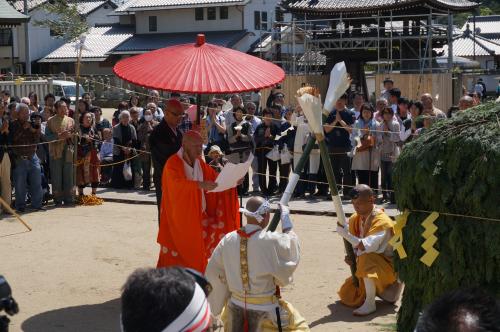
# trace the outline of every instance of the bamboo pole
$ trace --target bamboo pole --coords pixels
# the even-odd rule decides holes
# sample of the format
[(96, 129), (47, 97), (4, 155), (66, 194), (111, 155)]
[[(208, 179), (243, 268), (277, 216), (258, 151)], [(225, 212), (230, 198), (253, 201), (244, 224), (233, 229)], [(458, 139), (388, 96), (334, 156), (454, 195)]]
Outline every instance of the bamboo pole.
[(17, 220), (22, 224), (30, 231), (32, 231), (32, 229), (8, 204), (0, 197), (0, 204), (11, 214), (16, 217)]
[[(76, 84), (75, 91), (75, 109), (73, 114), (74, 124), (74, 128), (73, 145), (74, 149), (73, 158), (73, 192), (76, 190), (77, 180), (77, 167), (78, 162), (77, 158), (78, 140), (78, 136), (76, 135), (79, 131), (79, 111), (78, 104), (80, 92), (80, 74), (81, 60), (83, 48), (83, 43), (81, 42), (78, 49), (77, 54), (77, 58), (75, 74), (76, 74), (75, 80)], [(70, 106), (68, 104), (68, 109)]]
[[(325, 142), (325, 138), (323, 134), (316, 134), (316, 139), (317, 139), (320, 150), (321, 157), (329, 186), (332, 199), (337, 215), (338, 220), (338, 224), (343, 227), (346, 225), (346, 221), (341, 200), (339, 196), (337, 186), (334, 175), (332, 166), (329, 155), (327, 146)], [(347, 256), (352, 263), (350, 266), (351, 274), (352, 279), (355, 286), (358, 287), (360, 282), (356, 276), (357, 265), (356, 267), (356, 257), (352, 245), (345, 239), (343, 239), (345, 251)]]
[[(315, 137), (311, 135), (309, 138), (303, 151), (303, 153), (296, 166), (289, 178), (289, 181), (281, 199), (279, 204), (287, 205), (295, 188), (298, 181), (306, 163), (308, 160), (311, 152), (316, 142)], [(274, 213), (273, 219), (272, 219), (268, 228), (268, 231), (275, 231), (279, 223), (280, 219), (280, 212), (279, 210)]]

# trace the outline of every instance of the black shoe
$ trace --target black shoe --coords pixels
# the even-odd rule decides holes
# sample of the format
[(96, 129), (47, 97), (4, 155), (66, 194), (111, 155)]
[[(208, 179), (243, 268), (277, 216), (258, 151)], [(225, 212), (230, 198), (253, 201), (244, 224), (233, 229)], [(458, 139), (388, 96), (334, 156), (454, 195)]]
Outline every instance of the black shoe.
[(22, 213), (23, 213), (27, 210), (24, 208), (18, 208), (20, 209), (16, 209), (16, 213), (19, 213), (17, 214)]
[(41, 212), (46, 211), (48, 210), (44, 207), (42, 206), (38, 208), (32, 208), (32, 210)]

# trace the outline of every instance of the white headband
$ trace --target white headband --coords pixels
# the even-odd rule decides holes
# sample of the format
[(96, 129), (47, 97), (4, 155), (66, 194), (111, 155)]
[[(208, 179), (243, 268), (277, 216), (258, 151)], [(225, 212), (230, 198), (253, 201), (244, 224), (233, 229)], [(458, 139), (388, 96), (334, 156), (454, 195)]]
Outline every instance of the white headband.
[(240, 208), (239, 211), (243, 213), (246, 217), (250, 217), (256, 219), (259, 223), (264, 219), (263, 215), (270, 211), (271, 207), (269, 201), (265, 200), (254, 213), (250, 211), (245, 208)]
[[(198, 283), (195, 283), (195, 288), (192, 299), (185, 309), (175, 320), (162, 330), (162, 332), (201, 332), (206, 330), (209, 326), (211, 318), (211, 313), (209, 303), (203, 290)], [(122, 326), (122, 331), (124, 331), (123, 324)], [(122, 322), (120, 316), (120, 324)]]

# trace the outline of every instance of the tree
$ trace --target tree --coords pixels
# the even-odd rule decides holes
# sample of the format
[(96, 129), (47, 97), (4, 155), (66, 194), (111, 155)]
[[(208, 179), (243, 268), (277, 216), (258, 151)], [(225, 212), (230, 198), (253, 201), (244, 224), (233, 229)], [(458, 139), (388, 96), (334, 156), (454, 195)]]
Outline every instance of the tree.
[(63, 39), (68, 42), (76, 41), (81, 35), (86, 33), (90, 28), (85, 19), (78, 11), (78, 1), (57, 0), (53, 0), (44, 4), (43, 7), (50, 16), (44, 20), (34, 22), (34, 25), (49, 28), (55, 37)]

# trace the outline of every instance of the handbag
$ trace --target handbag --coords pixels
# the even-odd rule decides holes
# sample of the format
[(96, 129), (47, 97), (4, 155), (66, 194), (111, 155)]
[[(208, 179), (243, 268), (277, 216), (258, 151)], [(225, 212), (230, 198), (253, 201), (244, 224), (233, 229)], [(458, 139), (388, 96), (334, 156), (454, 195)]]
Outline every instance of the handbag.
[(293, 157), (292, 156), (289, 150), (287, 145), (284, 145), (283, 149), (281, 150), (280, 157), (281, 164), (283, 164), (283, 165), (291, 163)]
[(360, 141), (361, 145), (355, 149), (359, 152), (367, 150), (375, 146), (375, 137), (371, 134), (367, 134), (363, 136)]
[(274, 146), (271, 151), (266, 154), (266, 157), (271, 160), (273, 161), (277, 161), (281, 158), (278, 145), (274, 145)]
[(124, 163), (123, 170), (123, 176), (126, 181), (128, 181), (132, 180), (132, 171), (131, 166), (129, 161), (128, 161)]

